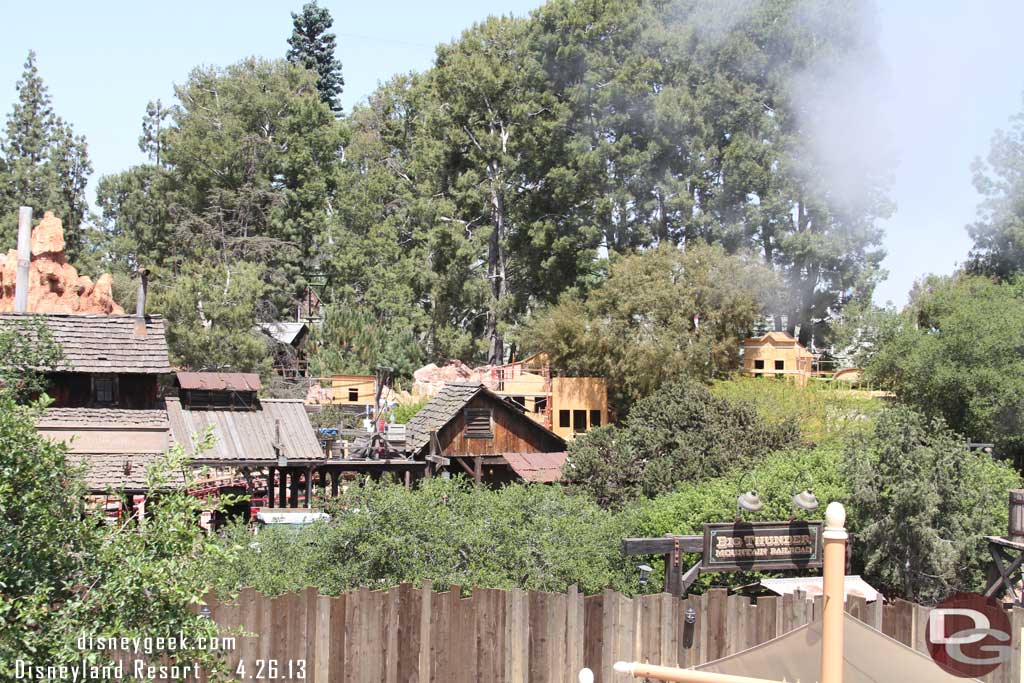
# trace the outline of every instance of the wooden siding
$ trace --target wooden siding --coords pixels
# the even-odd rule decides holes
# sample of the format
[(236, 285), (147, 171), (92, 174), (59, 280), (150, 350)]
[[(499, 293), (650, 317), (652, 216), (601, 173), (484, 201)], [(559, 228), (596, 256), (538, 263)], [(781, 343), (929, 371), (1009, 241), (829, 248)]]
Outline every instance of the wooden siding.
[[(452, 422), (442, 429), (438, 436), (443, 455), (480, 455), (502, 453), (518, 453), (559, 452), (564, 450), (564, 445), (537, 425), (528, 417), (498, 401), (494, 400), (483, 394), (472, 399)], [(492, 427), (493, 439), (474, 438), (467, 438), (465, 434), (465, 409), (492, 409)]]

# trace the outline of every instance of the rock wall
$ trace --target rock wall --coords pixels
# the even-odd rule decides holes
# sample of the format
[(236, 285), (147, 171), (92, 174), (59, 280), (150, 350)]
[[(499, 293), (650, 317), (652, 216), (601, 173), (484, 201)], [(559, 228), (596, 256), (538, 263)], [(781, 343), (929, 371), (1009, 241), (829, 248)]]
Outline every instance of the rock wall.
[[(108, 274), (103, 274), (94, 282), (90, 277), (78, 274), (77, 270), (66, 261), (62, 222), (48, 211), (31, 232), (31, 258), (29, 272), (28, 312), (40, 313), (115, 314), (125, 314), (124, 309), (115, 302), (112, 295), (113, 278)], [(0, 255), (0, 312), (12, 312), (14, 304), (17, 268), (17, 249), (11, 249), (4, 255)]]

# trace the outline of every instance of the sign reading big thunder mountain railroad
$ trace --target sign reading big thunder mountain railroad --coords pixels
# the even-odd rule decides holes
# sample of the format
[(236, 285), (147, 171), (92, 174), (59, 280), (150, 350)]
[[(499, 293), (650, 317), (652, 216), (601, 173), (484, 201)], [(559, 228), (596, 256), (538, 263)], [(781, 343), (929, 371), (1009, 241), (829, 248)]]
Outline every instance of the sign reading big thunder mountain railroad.
[(822, 522), (745, 522), (704, 524), (704, 553), (701, 572), (724, 571), (747, 571), (789, 569), (822, 568)]

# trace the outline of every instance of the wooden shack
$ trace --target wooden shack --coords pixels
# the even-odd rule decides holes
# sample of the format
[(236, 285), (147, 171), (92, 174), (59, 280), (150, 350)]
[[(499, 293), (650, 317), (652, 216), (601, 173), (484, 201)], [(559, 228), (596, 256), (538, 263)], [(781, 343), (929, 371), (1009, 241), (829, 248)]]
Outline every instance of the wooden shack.
[(438, 458), (448, 472), (462, 472), (479, 482), (500, 483), (512, 481), (554, 481), (565, 462), (566, 441), (529, 417), (518, 403), (501, 396), (479, 383), (450, 383), (406, 424), (406, 447), (414, 458)]
[(746, 339), (743, 343), (743, 373), (750, 376), (759, 377), (786, 378), (792, 380), (805, 387), (812, 373), (813, 355), (796, 339), (785, 332), (772, 331), (761, 336)]

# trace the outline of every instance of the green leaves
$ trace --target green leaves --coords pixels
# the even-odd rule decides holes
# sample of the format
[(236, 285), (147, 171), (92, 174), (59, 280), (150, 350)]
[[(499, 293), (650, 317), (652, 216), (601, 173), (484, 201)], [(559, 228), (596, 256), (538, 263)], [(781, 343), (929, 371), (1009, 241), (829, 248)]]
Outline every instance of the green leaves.
[(536, 315), (517, 336), (524, 348), (547, 351), (554, 368), (569, 375), (604, 376), (609, 379), (610, 398), (621, 415), (631, 408), (632, 403), (656, 390), (663, 382), (680, 377), (712, 378), (737, 366), (740, 344), (768, 303), (779, 296), (780, 283), (774, 274), (755, 260), (726, 253), (723, 248), (695, 241), (682, 250), (667, 245), (613, 262), (609, 278), (582, 301), (571, 291), (556, 305)]
[(317, 87), (324, 102), (336, 113), (340, 113), (342, 108), (338, 101), (344, 85), (341, 69), (341, 62), (335, 58), (336, 39), (334, 34), (328, 32), (334, 23), (328, 9), (319, 6), (315, 0), (304, 4), (300, 14), (292, 13), (293, 29), (291, 36), (288, 40), (289, 48), (287, 55), (288, 61), (302, 66), (314, 72), (317, 78)]
[(33, 206), (37, 217), (50, 210), (63, 221), (68, 257), (73, 263), (83, 255), (83, 224), (88, 212), (85, 191), (92, 167), (88, 157), (85, 137), (74, 135), (73, 127), (54, 113), (49, 92), (38, 73), (35, 52), (29, 51), (22, 76), (16, 85), (18, 98), (7, 118), (5, 134), (0, 139), (0, 244), (13, 245), (16, 237), (17, 211), (20, 205)]
[(947, 278), (931, 277), (918, 284), (910, 302), (893, 325), (888, 326), (866, 368), (868, 379), (892, 389), (902, 401), (932, 416), (941, 416), (951, 428), (975, 441), (995, 442), (998, 456), (1018, 458), (1024, 453), (1024, 443), (1021, 439), (1022, 409), (1020, 397), (1024, 387), (1024, 300), (1019, 285), (994, 282), (987, 278), (958, 274)]
[(733, 468), (754, 466), (764, 455), (794, 443), (799, 435), (793, 424), (769, 424), (749, 405), (717, 397), (695, 381), (677, 381), (665, 385), (651, 395), (635, 404), (629, 416), (619, 425), (598, 428), (578, 437), (570, 443), (569, 458), (562, 475), (569, 486), (581, 490), (603, 507), (618, 508), (640, 497), (652, 498), (675, 489), (680, 483), (713, 480)]
[(1021, 477), (1008, 466), (993, 461), (987, 453), (968, 451), (962, 438), (948, 430), (940, 418), (929, 419), (904, 407), (894, 407), (881, 414), (874, 433), (848, 443), (843, 473), (851, 488), (851, 504), (863, 522), (857, 533), (858, 546), (863, 547), (865, 570), (880, 581), (884, 592), (927, 603), (943, 598), (955, 589), (979, 590), (984, 584), (986, 563), (984, 535), (999, 535), (1005, 532), (1007, 490), (1021, 487)]

